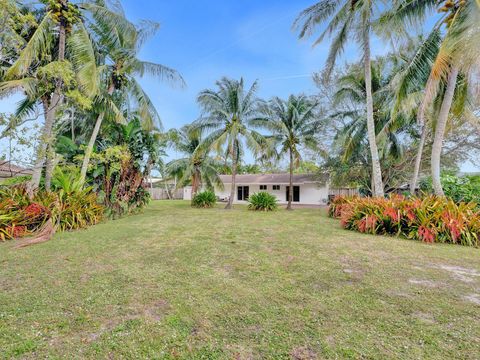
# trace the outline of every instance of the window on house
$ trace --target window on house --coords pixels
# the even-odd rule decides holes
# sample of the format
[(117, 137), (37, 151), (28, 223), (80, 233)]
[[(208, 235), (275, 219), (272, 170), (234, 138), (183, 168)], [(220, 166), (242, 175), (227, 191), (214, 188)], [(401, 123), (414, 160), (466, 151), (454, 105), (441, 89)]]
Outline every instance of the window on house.
[(249, 196), (249, 186), (238, 186), (237, 189), (237, 200), (245, 201), (248, 200)]
[(267, 185), (260, 185), (260, 190), (267, 190)]
[(280, 185), (273, 185), (272, 189), (275, 190), (280, 190)]

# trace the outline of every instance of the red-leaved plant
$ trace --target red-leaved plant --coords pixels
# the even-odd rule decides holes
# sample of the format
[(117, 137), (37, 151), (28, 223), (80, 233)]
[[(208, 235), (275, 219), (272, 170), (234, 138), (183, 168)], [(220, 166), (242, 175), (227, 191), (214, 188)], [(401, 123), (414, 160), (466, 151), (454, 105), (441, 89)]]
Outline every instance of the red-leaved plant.
[(342, 227), (364, 233), (401, 236), (430, 243), (436, 242), (453, 243), (470, 246), (479, 246), (480, 230), (480, 213), (476, 203), (463, 203), (457, 204), (451, 200), (432, 196), (421, 198), (408, 198), (398, 195), (394, 195), (388, 198), (337, 197), (330, 203), (329, 212), (330, 217), (340, 218)]

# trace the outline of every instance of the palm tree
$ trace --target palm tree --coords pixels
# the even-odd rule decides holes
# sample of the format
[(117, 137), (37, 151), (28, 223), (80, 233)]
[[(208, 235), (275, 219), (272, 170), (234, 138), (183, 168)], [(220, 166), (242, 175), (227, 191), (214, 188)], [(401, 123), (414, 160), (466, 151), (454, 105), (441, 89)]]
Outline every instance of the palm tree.
[[(371, 168), (368, 155), (369, 151), (367, 121), (363, 106), (366, 96), (366, 86), (364, 74), (358, 71), (358, 67), (354, 65), (349, 67), (346, 74), (339, 77), (337, 81), (337, 88), (333, 96), (333, 104), (337, 110), (331, 114), (329, 118), (345, 121), (344, 126), (338, 131), (334, 140), (334, 147), (340, 149), (341, 161), (346, 164), (355, 161), (360, 162)], [(375, 131), (379, 149), (379, 156), (381, 160), (383, 177), (388, 174), (387, 166), (393, 163), (401, 158), (404, 150), (400, 138), (404, 127), (401, 123), (410, 123), (400, 113), (396, 122), (392, 124), (390, 111), (394, 97), (391, 88), (391, 75), (396, 73), (397, 67), (388, 56), (372, 62), (372, 90), (374, 109)], [(372, 195), (375, 187), (373, 175), (370, 171), (370, 188)], [(388, 180), (384, 177), (381, 182), (388, 185)]]
[(363, 47), (363, 60), (365, 79), (366, 103), (368, 138), (371, 158), (374, 187), (373, 196), (383, 197), (384, 193), (379, 156), (375, 134), (375, 127), (372, 92), (370, 38), (372, 27), (372, 21), (374, 8), (372, 0), (359, 1), (353, 0), (339, 1), (323, 0), (302, 11), (295, 21), (294, 28), (300, 29), (299, 37), (303, 38), (312, 34), (318, 25), (331, 18), (326, 28), (313, 45), (319, 44), (327, 36), (334, 35), (329, 54), (326, 61), (325, 76), (328, 80), (334, 67), (337, 58), (342, 52), (348, 40), (353, 37)]
[[(432, 180), (435, 193), (439, 196), (444, 196), (440, 180), (441, 164), (441, 155), (446, 127), (454, 99), (458, 76), (468, 78), (468, 74), (474, 64), (478, 64), (480, 41), (480, 30), (478, 25), (480, 21), (480, 4), (476, 0), (462, 1), (440, 1), (436, 2), (426, 1), (413, 2), (409, 0), (398, 2), (396, 7), (389, 13), (386, 20), (392, 25), (401, 23), (405, 20), (409, 22), (423, 20), (426, 12), (436, 8), (444, 14), (435, 26), (433, 31), (439, 31), (442, 26), (446, 27), (445, 34), (431, 69), (425, 89), (425, 94), (418, 112), (417, 117), (422, 126), (425, 122), (426, 114), (436, 96), (443, 90), (443, 99), (436, 123), (432, 149), (431, 164)], [(426, 129), (424, 125), (416, 162), (420, 162), (424, 144), (424, 140)], [(415, 187), (418, 174), (417, 163), (412, 181), (411, 187)], [(443, 80), (445, 87), (440, 86)]]
[(315, 111), (319, 103), (310, 99), (304, 95), (290, 95), (287, 101), (281, 99), (277, 97), (271, 99), (265, 109), (265, 118), (252, 121), (252, 125), (267, 129), (271, 132), (274, 142), (281, 146), (278, 155), (280, 156), (288, 154), (289, 162), (289, 193), (287, 210), (292, 210), (293, 192), (293, 175), (294, 171), (298, 166), (302, 158), (300, 149), (304, 146), (315, 149), (316, 143), (315, 135), (318, 129), (319, 120), (316, 116)]
[(178, 179), (178, 186), (185, 186), (189, 184), (192, 186), (192, 200), (202, 186), (211, 189), (216, 185), (221, 188), (224, 186), (217, 172), (219, 164), (216, 160), (208, 155), (209, 150), (198, 146), (202, 143), (201, 133), (196, 129), (187, 125), (178, 130), (173, 130), (169, 131), (168, 136), (170, 145), (177, 151), (185, 155), (185, 157), (174, 160), (166, 164), (166, 171), (169, 175)]
[[(436, 79), (435, 71), (439, 71), (439, 75), (446, 79), (445, 91), (436, 126), (431, 159), (432, 183), (436, 196), (444, 196), (443, 190), (440, 179), (441, 167), (441, 156), (447, 123), (454, 99), (459, 78), (468, 79), (468, 73), (470, 72), (472, 65), (479, 65), (480, 49), (480, 3), (470, 0), (468, 3), (460, 3), (456, 6), (447, 10), (448, 15), (445, 20), (447, 27), (447, 32), (432, 70), (433, 75)], [(427, 92), (434, 91), (427, 88)]]
[[(2, 83), (2, 90), (10, 91), (14, 88), (21, 88), (30, 96), (29, 100), (32, 104), (32, 80), (28, 73), (40, 63), (54, 75), (54, 86), (50, 93), (45, 93), (42, 100), (45, 111), (44, 116), (45, 120), (36, 151), (36, 157), (32, 179), (27, 187), (31, 196), (38, 187), (45, 162), (50, 160), (48, 156), (51, 152), (53, 137), (52, 132), (57, 112), (64, 102), (64, 88), (65, 78), (73, 62), (80, 89), (92, 96), (97, 92), (98, 76), (92, 43), (85, 22), (100, 19), (106, 19), (105, 23), (111, 27), (115, 24), (115, 32), (120, 30), (128, 32), (129, 26), (122, 15), (109, 8), (103, 1), (91, 0), (75, 3), (68, 0), (51, 0), (45, 7), (43, 15), (34, 31), (21, 49), (15, 62), (10, 66), (5, 75), (6, 81)], [(65, 56), (67, 47), (72, 59), (67, 60)]]
[[(391, 115), (391, 121), (395, 122), (398, 116), (406, 111), (411, 112), (413, 108), (417, 108), (416, 115), (416, 120), (417, 124), (420, 128), (420, 137), (418, 141), (417, 150), (414, 167), (410, 183), (410, 193), (415, 194), (421, 167), (424, 149), (429, 131), (429, 127), (426, 116), (427, 110), (427, 105), (432, 101), (422, 96), (423, 92), (425, 88), (431, 88), (431, 84), (433, 80), (431, 73), (432, 66), (437, 56), (441, 42), (441, 35), (439, 29), (435, 28), (424, 40), (419, 38), (420, 42), (415, 41), (411, 41), (407, 48), (412, 47), (416, 48), (413, 55), (408, 53), (401, 56), (405, 60), (401, 70), (394, 77), (391, 82), (391, 86), (395, 89), (395, 100)], [(422, 100), (418, 101), (421, 96)]]
[[(142, 27), (136, 27), (135, 30), (125, 34), (118, 32), (112, 35), (100, 19), (99, 25), (96, 29), (98, 40), (104, 54), (106, 54), (108, 67), (105, 87), (98, 98), (96, 103), (98, 111), (98, 115), (84, 155), (81, 170), (81, 181), (84, 183), (92, 151), (106, 113), (105, 107), (112, 109), (115, 105), (112, 99), (113, 93), (123, 91), (123, 99), (133, 99), (139, 111), (139, 115), (148, 130), (160, 125), (160, 118), (150, 99), (138, 82), (136, 78), (148, 74), (157, 78), (184, 85), (184, 80), (176, 71), (160, 64), (139, 60), (138, 55), (143, 43), (158, 30), (158, 24), (148, 22)], [(121, 112), (116, 111), (118, 120), (121, 116)]]
[(265, 139), (257, 132), (250, 129), (251, 122), (258, 118), (260, 101), (256, 98), (257, 82), (256, 80), (246, 92), (243, 78), (238, 81), (224, 78), (216, 82), (217, 90), (203, 90), (199, 95), (197, 100), (204, 114), (195, 122), (195, 127), (201, 131), (210, 131), (201, 144), (201, 148), (211, 148), (219, 151), (225, 146), (226, 152), (232, 163), (232, 180), (230, 197), (225, 209), (232, 209), (235, 193), (235, 180), (239, 161), (245, 145), (257, 155), (265, 145)]

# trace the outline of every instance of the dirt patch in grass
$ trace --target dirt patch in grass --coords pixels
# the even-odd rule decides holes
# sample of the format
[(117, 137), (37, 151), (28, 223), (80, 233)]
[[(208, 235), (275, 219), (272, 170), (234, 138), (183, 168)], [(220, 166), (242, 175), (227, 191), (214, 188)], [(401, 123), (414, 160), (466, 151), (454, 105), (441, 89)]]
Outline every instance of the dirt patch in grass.
[(367, 271), (363, 265), (359, 261), (354, 258), (346, 256), (342, 256), (340, 262), (341, 266), (344, 273), (347, 274), (348, 278), (347, 282), (352, 283), (358, 283), (362, 281)]
[(424, 279), (410, 279), (407, 281), (411, 284), (418, 285), (430, 288), (437, 288), (442, 286), (442, 284), (441, 283), (430, 280)]
[(419, 312), (415, 312), (411, 315), (415, 318), (426, 324), (435, 324), (436, 322), (435, 317), (430, 313), (423, 312), (417, 311)]
[(170, 309), (170, 305), (167, 301), (163, 299), (160, 299), (148, 305), (143, 308), (143, 314), (145, 318), (156, 322), (161, 321), (166, 314)]
[(444, 265), (440, 265), (439, 268), (448, 272), (456, 279), (467, 283), (473, 282), (478, 279), (479, 279), (480, 275), (479, 271), (473, 268), (468, 268), (457, 266)]
[(477, 305), (480, 305), (480, 294), (470, 294), (463, 297), (466, 301), (468, 301)]
[(291, 351), (290, 356), (292, 360), (314, 360), (318, 359), (318, 357), (317, 353), (312, 350), (311, 348), (307, 347), (297, 347), (299, 348), (295, 348)]

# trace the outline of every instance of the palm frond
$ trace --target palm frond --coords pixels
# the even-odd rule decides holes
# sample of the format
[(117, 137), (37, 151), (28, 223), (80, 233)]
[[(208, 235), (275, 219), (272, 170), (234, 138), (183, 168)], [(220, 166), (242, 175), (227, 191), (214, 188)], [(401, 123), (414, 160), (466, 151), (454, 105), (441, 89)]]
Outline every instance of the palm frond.
[(77, 72), (77, 80), (83, 92), (89, 96), (95, 96), (98, 91), (100, 78), (97, 69), (97, 62), (93, 45), (93, 38), (92, 40), (82, 22), (80, 23), (68, 38), (69, 51), (71, 55), (71, 59)]
[(51, 12), (47, 12), (26, 45), (20, 52), (19, 56), (12, 66), (7, 71), (5, 77), (7, 79), (13, 79), (25, 75), (33, 62), (40, 60), (42, 56), (46, 55), (48, 50), (52, 45), (50, 41), (51, 28), (53, 24), (51, 16)]

